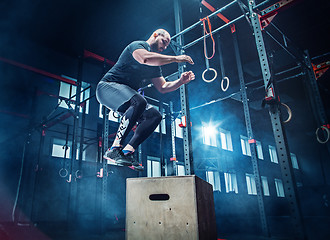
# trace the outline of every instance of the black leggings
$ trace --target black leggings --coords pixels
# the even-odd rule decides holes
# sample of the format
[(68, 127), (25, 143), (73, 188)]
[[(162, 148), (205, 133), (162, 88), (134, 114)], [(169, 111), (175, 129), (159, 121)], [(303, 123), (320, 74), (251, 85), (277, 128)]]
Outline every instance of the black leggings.
[(132, 146), (135, 149), (145, 140), (150, 136), (162, 120), (162, 116), (155, 108), (148, 106), (146, 101), (144, 97), (139, 94), (136, 94), (127, 102), (118, 108), (118, 112), (122, 113), (122, 119), (116, 136), (116, 140), (119, 140), (121, 145), (127, 136), (129, 132), (138, 121), (138, 124), (133, 136), (128, 144)]

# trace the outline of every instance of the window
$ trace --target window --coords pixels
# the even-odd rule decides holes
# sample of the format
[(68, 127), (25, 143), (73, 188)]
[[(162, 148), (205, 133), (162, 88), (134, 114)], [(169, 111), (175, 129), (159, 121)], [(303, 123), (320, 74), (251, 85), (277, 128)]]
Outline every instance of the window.
[(271, 162), (278, 163), (278, 160), (276, 150), (274, 146), (269, 145), (269, 151)]
[(264, 159), (262, 150), (262, 146), (260, 141), (256, 141), (256, 145), (257, 153), (259, 159)]
[(248, 140), (248, 138), (244, 136), (241, 135), (240, 137), (241, 139), (241, 146), (243, 155), (251, 156), (251, 151), (250, 146)]
[[(80, 144), (79, 143), (76, 151), (76, 160), (78, 160), (79, 156), (79, 148)], [(82, 155), (82, 160), (85, 161), (86, 159), (86, 152), (87, 151), (83, 150)]]
[(160, 177), (161, 175), (161, 169), (160, 158), (148, 156), (147, 159), (147, 177)]
[(248, 194), (253, 195), (257, 195), (256, 185), (255, 178), (253, 174), (246, 174), (246, 179)]
[(281, 179), (275, 179), (275, 185), (278, 198), (279, 197), (285, 197), (284, 191), (283, 184)]
[(206, 171), (206, 178), (207, 182), (209, 182), (213, 187), (213, 191), (221, 191), (220, 178), (219, 172), (215, 171)]
[(181, 119), (177, 118), (175, 120), (175, 136), (179, 138), (183, 138), (183, 128), (178, 125), (181, 123)]
[[(68, 99), (76, 95), (77, 86), (64, 82), (60, 82), (60, 86), (59, 95), (61, 97), (67, 98)], [(90, 84), (83, 82), (82, 83), (81, 87), (80, 102), (81, 102), (89, 98), (90, 96)], [(65, 101), (61, 101), (60, 99), (58, 100), (60, 104), (59, 106), (67, 109), (69, 108)], [(86, 103), (86, 108), (85, 113), (88, 114), (89, 110), (89, 100), (88, 100), (84, 103)], [(73, 110), (75, 108), (75, 104), (71, 103), (70, 106)], [(76, 81), (77, 80), (64, 76), (63, 77)], [(77, 97), (73, 97), (71, 100), (75, 101)], [(82, 107), (81, 105), (79, 111), (82, 112)]]
[(177, 166), (177, 176), (185, 176), (185, 172), (184, 165), (179, 164), (175, 165)]
[[(53, 139), (52, 153), (51, 156), (54, 157), (67, 158), (67, 159), (71, 158), (71, 150), (72, 142), (70, 141), (68, 141), (67, 146), (67, 150), (65, 150), (65, 140), (61, 139)], [(78, 146), (76, 150), (76, 158), (78, 161), (79, 155), (79, 145), (81, 144), (78, 144)], [(83, 151), (82, 160), (86, 160), (86, 150)]]
[(60, 142), (59, 139), (55, 139), (59, 141), (57, 141), (56, 142), (54, 138), (54, 140), (52, 148), (52, 156), (55, 157), (66, 158), (70, 158), (70, 154), (71, 150), (70, 146), (68, 146), (66, 152), (65, 149), (65, 143), (64, 139), (62, 144), (58, 143)]
[(220, 129), (220, 133), (221, 145), (222, 149), (226, 150), (233, 151), (232, 141), (230, 132), (222, 129)]
[(261, 176), (262, 186), (263, 188), (264, 196), (270, 196), (269, 190), (267, 177), (263, 176)]
[[(115, 122), (120, 122), (121, 117), (117, 112), (110, 110), (109, 111), (109, 115), (108, 119)], [(99, 117), (102, 118), (103, 118), (102, 106), (104, 105), (99, 104)]]
[(292, 165), (293, 168), (298, 169), (299, 169), (299, 168), (296, 155), (292, 153), (290, 153)]
[(202, 125), (203, 139), (203, 143), (207, 145), (217, 147), (216, 138), (216, 132), (215, 128), (214, 128), (210, 126), (204, 125), (203, 127)]
[(236, 175), (235, 173), (224, 173), (225, 181), (226, 190), (227, 194), (229, 192), (233, 192), (238, 193), (238, 191)]

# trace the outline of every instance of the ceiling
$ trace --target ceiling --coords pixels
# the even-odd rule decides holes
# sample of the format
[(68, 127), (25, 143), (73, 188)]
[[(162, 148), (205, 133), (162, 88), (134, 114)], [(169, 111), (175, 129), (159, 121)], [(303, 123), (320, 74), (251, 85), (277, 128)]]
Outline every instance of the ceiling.
[[(175, 31), (173, 7), (173, 0), (127, 0), (123, 1), (95, 0), (62, 0), (50, 1), (36, 0), (32, 1), (26, 0), (2, 0), (0, 4), (0, 47), (12, 39), (26, 39), (35, 43), (68, 55), (76, 57), (85, 49), (114, 61), (118, 58), (124, 47), (133, 40), (146, 40), (153, 31), (158, 28), (165, 28), (173, 35)], [(300, 49), (308, 49), (312, 58), (330, 52), (330, 36), (329, 32), (330, 20), (328, 16), (330, 9), (330, 0), (297, 0), (294, 4), (278, 14), (273, 21), (292, 41)], [(242, 60), (247, 76), (247, 82), (253, 81), (261, 75), (258, 67), (253, 36), (247, 21), (242, 20), (236, 24)], [(202, 15), (199, 10), (201, 0), (182, 0), (183, 24), (185, 29), (211, 12), (202, 6)], [(231, 72), (231, 66), (234, 62), (233, 54), (232, 49), (232, 40), (228, 29), (221, 33), (221, 42), (225, 57), (225, 64), (228, 74), (235, 74)], [(192, 55), (196, 63), (192, 69), (198, 73), (205, 69), (205, 63), (203, 57), (203, 46), (201, 42), (188, 50), (187, 54)], [(289, 57), (274, 43), (270, 43), (271, 48), (281, 56), (277, 58), (276, 66), (279, 71), (291, 64), (286, 62)], [(186, 43), (198, 38), (202, 35), (202, 28), (198, 27), (184, 35)], [(239, 7), (235, 6), (222, 13), (229, 19), (233, 19), (241, 14)], [(328, 99), (330, 86), (329, 81), (323, 78), (319, 82), (322, 86), (321, 94)], [(206, 1), (216, 8), (220, 8), (230, 2), (229, 0), (208, 0)], [(216, 91), (210, 88), (206, 98), (213, 99), (220, 96), (218, 88)], [(224, 24), (219, 18), (212, 18), (212, 29)], [(164, 69), (165, 74), (169, 74), (176, 70), (174, 65)], [(329, 55), (322, 58), (314, 59), (315, 63), (329, 59)], [(238, 84), (232, 84), (232, 92), (238, 91)], [(277, 1), (270, 0), (265, 6), (269, 6)], [(173, 54), (172, 50), (168, 49), (164, 54)], [(216, 59), (210, 64), (217, 64), (220, 59)], [(1, 40), (7, 38), (7, 42)]]
[[(173, 0), (159, 0), (155, 1), (145, 0), (131, 0), (119, 1), (99, 0), (95, 1), (65, 0), (48, 1), (36, 0), (32, 1), (24, 0), (3, 0), (0, 4), (0, 25), (2, 32), (18, 37), (30, 39), (40, 44), (71, 54), (76, 53), (82, 48), (88, 49), (102, 55), (116, 59), (118, 55), (126, 44), (136, 39), (146, 39), (154, 29), (161, 27), (166, 28), (171, 34), (175, 33), (174, 23)], [(294, 5), (281, 12), (274, 21), (301, 49), (309, 49), (312, 56), (319, 55), (328, 51), (330, 37), (328, 33), (330, 20), (327, 16), (330, 9), (330, 2), (326, 0), (298, 0)], [(182, 0), (183, 21), (184, 27), (188, 27), (200, 18), (199, 8), (200, 0)], [(229, 19), (239, 15), (238, 7), (234, 6), (223, 13)], [(216, 8), (220, 8), (231, 1), (225, 0), (221, 1), (213, 0), (208, 0), (208, 2)], [(215, 18), (212, 23), (216, 26), (222, 23), (220, 19)], [(203, 7), (203, 16), (211, 12)], [(198, 28), (195, 37), (199, 37), (202, 30)], [(263, 6), (268, 6), (277, 1), (270, 1)], [(248, 29), (239, 29), (244, 32)], [(186, 34), (190, 36), (195, 34)]]

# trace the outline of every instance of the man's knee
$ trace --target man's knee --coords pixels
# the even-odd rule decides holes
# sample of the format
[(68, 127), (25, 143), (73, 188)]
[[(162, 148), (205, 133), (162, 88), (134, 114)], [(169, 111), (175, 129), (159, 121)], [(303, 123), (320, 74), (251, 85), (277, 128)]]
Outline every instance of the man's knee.
[(140, 110), (144, 111), (147, 105), (147, 102), (145, 98), (139, 94), (137, 94), (133, 96), (130, 101), (132, 106), (133, 105), (135, 106)]
[(153, 119), (154, 122), (157, 122), (158, 125), (161, 121), (162, 119), (162, 116), (160, 112), (154, 108), (153, 107), (149, 109), (146, 112), (146, 118), (151, 119)]

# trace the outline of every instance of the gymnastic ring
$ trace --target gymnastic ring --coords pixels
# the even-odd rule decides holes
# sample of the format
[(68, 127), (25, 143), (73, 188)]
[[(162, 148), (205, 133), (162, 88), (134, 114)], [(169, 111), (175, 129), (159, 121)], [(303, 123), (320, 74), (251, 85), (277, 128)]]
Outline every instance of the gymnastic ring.
[[(119, 119), (121, 117), (119, 113), (114, 111), (113, 110), (112, 114), (114, 118)], [(116, 115), (117, 115), (117, 116), (116, 117)]]
[(289, 116), (288, 117), (285, 121), (282, 122), (284, 123), (288, 123), (292, 118), (292, 112), (289, 106), (283, 103), (280, 104), (283, 105), (287, 110)]
[[(206, 68), (202, 74), (202, 77), (203, 81), (207, 82), (208, 83), (209, 83), (215, 80), (217, 76), (217, 71), (216, 70), (212, 68), (208, 68), (207, 70)], [(214, 77), (210, 80), (206, 80), (204, 75), (205, 75), (206, 72), (210, 70), (213, 71), (215, 73)]]
[(68, 170), (64, 168), (61, 168), (59, 171), (59, 173), (60, 177), (65, 178), (68, 174)]
[[(228, 77), (224, 77), (221, 81), (221, 88), (224, 92), (228, 90), (229, 86), (229, 78)], [(223, 84), (226, 79), (227, 84), (225, 89), (223, 86)]]
[[(80, 170), (76, 170), (75, 175), (76, 178), (81, 179), (82, 177), (81, 171)], [(79, 172), (79, 176), (78, 174)]]
[[(324, 144), (328, 142), (330, 137), (330, 131), (327, 127), (323, 126), (322, 126), (318, 128), (317, 127), (316, 133), (315, 131), (316, 135), (317, 141), (322, 144)], [(318, 133), (320, 129), (322, 129), (326, 131), (327, 133), (327, 137), (325, 141), (323, 141), (319, 138)]]

